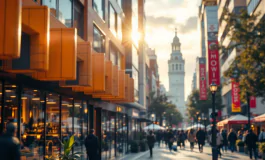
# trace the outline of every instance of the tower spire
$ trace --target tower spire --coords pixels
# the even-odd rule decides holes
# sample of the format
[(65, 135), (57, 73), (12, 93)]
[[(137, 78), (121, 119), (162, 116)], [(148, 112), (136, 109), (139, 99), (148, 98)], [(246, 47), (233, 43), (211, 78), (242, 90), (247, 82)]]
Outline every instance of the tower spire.
[(175, 36), (177, 36), (177, 28), (175, 28)]

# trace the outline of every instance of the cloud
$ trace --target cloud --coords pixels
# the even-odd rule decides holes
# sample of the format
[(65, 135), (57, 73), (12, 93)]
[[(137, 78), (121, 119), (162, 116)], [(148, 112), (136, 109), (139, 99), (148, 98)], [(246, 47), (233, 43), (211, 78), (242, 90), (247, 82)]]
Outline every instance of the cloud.
[(162, 16), (161, 17), (147, 16), (147, 24), (153, 26), (151, 27), (160, 26), (167, 26), (173, 24), (171, 23), (175, 23), (175, 22), (174, 18), (170, 17), (166, 17)]
[(189, 17), (185, 24), (184, 25), (180, 25), (180, 32), (183, 33), (187, 33), (197, 30), (197, 23), (198, 25), (197, 20), (198, 22), (197, 17), (193, 16), (194, 17)]
[(197, 18), (196, 16), (190, 17), (186, 20), (184, 24), (182, 23), (176, 23), (175, 19), (171, 17), (160, 16), (162, 17), (147, 16), (147, 28), (154, 27), (161, 27), (165, 28), (169, 30), (173, 30), (171, 31), (174, 32), (174, 28), (177, 27), (178, 29), (178, 33), (181, 34), (189, 34), (189, 33), (197, 30)]

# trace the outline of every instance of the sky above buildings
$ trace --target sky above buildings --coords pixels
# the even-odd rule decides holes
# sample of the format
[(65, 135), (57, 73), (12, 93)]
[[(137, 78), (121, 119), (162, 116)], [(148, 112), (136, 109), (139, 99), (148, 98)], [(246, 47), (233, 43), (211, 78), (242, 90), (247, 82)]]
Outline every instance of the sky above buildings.
[(198, 13), (198, 7), (201, 1), (202, 0), (147, 0), (145, 5), (147, 22), (146, 27), (146, 40), (150, 48), (155, 48), (158, 59), (159, 70), (160, 78), (161, 83), (164, 84), (168, 92), (169, 85), (168, 70), (168, 65), (167, 61), (169, 60), (171, 52), (171, 44), (175, 35), (175, 27), (178, 31), (178, 36), (180, 40), (181, 44), (181, 49), (183, 57), (185, 60), (185, 100), (186, 100), (191, 91), (191, 86), (193, 74), (195, 70), (196, 62), (196, 57), (200, 55), (200, 35), (198, 31), (198, 19), (197, 21)]

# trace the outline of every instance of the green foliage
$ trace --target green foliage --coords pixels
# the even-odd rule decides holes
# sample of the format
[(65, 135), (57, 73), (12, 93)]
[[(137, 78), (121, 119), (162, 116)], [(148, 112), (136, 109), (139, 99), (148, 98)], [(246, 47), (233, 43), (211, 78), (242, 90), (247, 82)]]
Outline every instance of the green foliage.
[[(199, 90), (194, 90), (188, 98), (188, 102), (187, 107), (189, 118), (193, 118), (196, 119), (196, 112), (203, 113), (205, 114), (203, 115), (208, 115), (209, 109), (210, 108), (212, 108), (212, 94), (210, 90), (207, 91), (208, 100), (200, 100), (199, 97)], [(223, 109), (224, 105), (222, 105), (222, 104), (221, 87), (219, 87), (216, 93), (215, 98), (215, 106), (217, 110)]]
[(265, 143), (260, 143), (259, 146), (260, 147), (258, 147), (260, 152), (265, 153)]
[(46, 158), (46, 160), (58, 160), (56, 159), (63, 160), (76, 160), (80, 158), (80, 156), (81, 152), (76, 152), (72, 154), (71, 152), (74, 145), (75, 144), (74, 135), (72, 135), (69, 140), (66, 141), (62, 143), (61, 141), (61, 145), (63, 146), (64, 150), (62, 154), (59, 154), (55, 156), (53, 155), (50, 157)]
[(237, 140), (236, 142), (236, 146), (241, 146), (241, 147), (245, 145), (245, 143), (241, 140)]
[[(265, 29), (264, 31), (265, 22), (263, 18), (257, 23), (258, 18), (260, 18), (260, 13), (255, 15), (253, 14), (249, 15), (246, 9), (242, 9), (239, 14), (231, 13), (227, 11), (225, 13), (224, 19), (227, 23), (227, 32), (229, 37), (232, 41), (228, 47), (224, 46), (221, 46), (221, 53), (223, 57), (230, 55), (231, 51), (236, 50), (239, 55), (237, 55), (232, 64), (224, 73), (224, 76), (228, 79), (233, 78), (239, 82), (241, 91), (241, 100), (245, 102), (246, 100), (246, 92), (253, 96), (260, 97), (265, 97)], [(237, 72), (234, 71), (237, 70)]]
[(137, 142), (138, 141), (131, 141), (130, 144), (132, 154), (133, 153), (137, 153), (138, 151), (138, 146), (139, 146)]
[(167, 122), (171, 122), (173, 124), (177, 124), (183, 120), (183, 117), (175, 105), (168, 102), (168, 98), (164, 95), (163, 95), (156, 97), (152, 97), (152, 101), (149, 107), (148, 113), (149, 115), (154, 114), (156, 115), (156, 121), (160, 121), (160, 124), (162, 124), (162, 120), (164, 116), (167, 121)]

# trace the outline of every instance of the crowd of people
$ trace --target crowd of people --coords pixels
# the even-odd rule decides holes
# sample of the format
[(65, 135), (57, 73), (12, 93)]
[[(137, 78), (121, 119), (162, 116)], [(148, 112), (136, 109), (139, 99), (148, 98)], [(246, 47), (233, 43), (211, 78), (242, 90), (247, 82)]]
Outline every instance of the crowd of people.
[[(193, 151), (196, 143), (201, 154), (203, 152), (203, 148), (206, 142), (210, 145), (212, 145), (212, 131), (207, 132), (200, 128), (196, 129), (192, 129), (185, 131), (183, 130), (179, 131), (170, 129), (162, 131), (163, 130), (155, 131), (156, 132), (149, 131), (149, 138), (147, 138), (150, 150), (152, 149), (156, 141), (159, 148), (163, 142), (168, 148), (171, 153), (172, 150), (177, 151), (178, 148), (185, 149), (185, 143), (190, 142), (190, 150)], [(228, 132), (224, 129), (220, 131), (216, 130), (216, 142), (217, 152), (220, 158), (222, 155), (222, 153), (227, 152), (229, 148), (233, 154), (236, 150), (236, 144), (237, 140), (240, 140), (246, 144), (248, 151), (250, 159), (252, 159), (254, 154), (254, 159), (258, 159), (258, 154), (256, 146), (256, 142), (265, 142), (265, 135), (264, 128), (260, 133), (258, 137), (252, 130), (240, 130), (237, 132), (232, 129)], [(150, 153), (151, 158), (153, 153)]]

